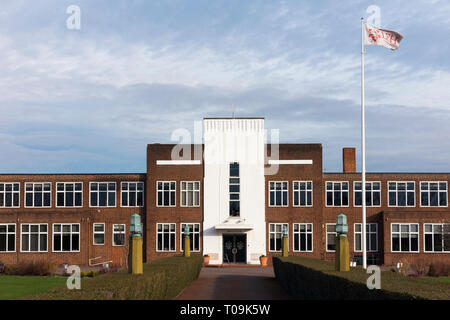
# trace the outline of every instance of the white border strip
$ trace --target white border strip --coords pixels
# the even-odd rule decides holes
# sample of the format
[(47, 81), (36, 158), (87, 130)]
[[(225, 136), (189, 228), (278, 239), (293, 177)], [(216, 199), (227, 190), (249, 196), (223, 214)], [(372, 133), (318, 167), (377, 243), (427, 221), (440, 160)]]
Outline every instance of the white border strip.
[(313, 160), (269, 160), (268, 162), (269, 164), (278, 165), (287, 165), (294, 164), (294, 165), (298, 164), (302, 165), (309, 164), (313, 164)]
[(159, 165), (200, 165), (202, 161), (198, 160), (157, 160), (156, 164)]

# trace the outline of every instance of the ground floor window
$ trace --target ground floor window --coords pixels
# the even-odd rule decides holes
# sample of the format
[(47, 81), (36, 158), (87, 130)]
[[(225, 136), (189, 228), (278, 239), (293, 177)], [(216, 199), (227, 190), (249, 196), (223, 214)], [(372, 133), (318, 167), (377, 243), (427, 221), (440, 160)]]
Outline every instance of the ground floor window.
[(21, 224), (21, 252), (47, 252), (48, 232), (48, 224)]
[(104, 245), (105, 243), (105, 224), (103, 223), (94, 223), (93, 226), (93, 244), (96, 245)]
[[(369, 252), (374, 252), (378, 251), (378, 225), (375, 223), (367, 223), (366, 226), (366, 250)], [(362, 223), (354, 223), (354, 251), (362, 251)]]
[(282, 249), (282, 245), (283, 229), (289, 230), (288, 229), (288, 224), (282, 223), (270, 223), (269, 226), (269, 251), (281, 251)]
[(174, 223), (157, 223), (157, 251), (163, 251), (172, 252), (176, 250), (176, 224)]
[(450, 224), (424, 224), (424, 238), (425, 246), (424, 252), (450, 252)]
[(0, 224), (0, 252), (15, 252), (16, 230), (16, 225), (14, 224)]
[(124, 224), (113, 224), (113, 246), (124, 246), (125, 244), (125, 229), (126, 225)]
[(312, 223), (294, 223), (293, 225), (294, 251), (307, 251), (312, 252), (313, 250), (313, 227)]
[(58, 252), (76, 252), (80, 251), (80, 224), (53, 224), (53, 251)]
[(335, 251), (336, 249), (336, 235), (337, 237), (336, 228), (336, 224), (327, 224), (326, 227), (326, 245), (327, 251)]
[(196, 252), (200, 251), (200, 224), (198, 223), (182, 223), (181, 226), (181, 233), (180, 235), (181, 239), (181, 243), (180, 247), (183, 252), (184, 250), (184, 237), (185, 227), (189, 225), (190, 241), (190, 250), (194, 252)]
[(419, 224), (391, 224), (391, 244), (392, 252), (419, 252)]

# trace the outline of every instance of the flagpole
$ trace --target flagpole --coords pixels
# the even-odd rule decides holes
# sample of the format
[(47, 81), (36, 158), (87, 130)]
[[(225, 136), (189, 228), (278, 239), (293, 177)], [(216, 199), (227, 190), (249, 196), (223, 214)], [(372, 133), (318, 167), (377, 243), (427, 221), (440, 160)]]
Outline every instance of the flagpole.
[(363, 260), (363, 268), (366, 269), (367, 267), (366, 236), (366, 180), (365, 157), (365, 105), (364, 82), (364, 56), (365, 52), (364, 41), (364, 19), (362, 16), (361, 21), (361, 160), (362, 182), (362, 226), (361, 230), (362, 234), (362, 244)]

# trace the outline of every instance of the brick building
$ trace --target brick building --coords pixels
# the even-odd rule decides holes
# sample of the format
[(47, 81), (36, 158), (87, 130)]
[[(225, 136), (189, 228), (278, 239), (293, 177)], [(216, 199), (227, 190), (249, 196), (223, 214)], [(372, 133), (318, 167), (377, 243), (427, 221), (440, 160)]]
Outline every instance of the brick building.
[[(109, 262), (118, 266), (126, 266), (130, 215), (135, 213), (140, 214), (144, 225), (144, 256), (146, 261), (183, 252), (182, 236), (185, 226), (189, 225), (192, 251), (210, 255), (212, 264), (233, 263), (259, 264), (259, 255), (280, 254), (283, 231), (288, 233), (290, 254), (333, 260), (336, 215), (342, 212), (348, 216), (350, 252), (353, 260), (361, 258), (361, 174), (356, 172), (356, 154), (354, 148), (343, 148), (343, 173), (324, 173), (322, 167), (322, 144), (264, 144), (264, 118), (204, 118), (204, 144), (186, 145), (149, 144), (147, 148), (147, 173), (133, 174), (0, 174), (0, 262), (14, 264), (34, 260), (46, 260), (58, 264), (94, 265)], [(448, 185), (450, 173), (367, 173), (367, 244), (369, 263), (392, 265), (405, 260), (450, 261), (450, 212), (448, 206)]]

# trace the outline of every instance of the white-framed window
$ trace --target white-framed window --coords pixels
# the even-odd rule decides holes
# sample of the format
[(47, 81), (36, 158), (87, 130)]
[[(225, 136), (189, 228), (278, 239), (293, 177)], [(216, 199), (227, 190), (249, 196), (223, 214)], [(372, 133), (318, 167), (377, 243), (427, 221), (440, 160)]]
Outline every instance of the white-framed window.
[(172, 207), (176, 206), (176, 182), (174, 181), (157, 181), (157, 206), (160, 207)]
[(181, 234), (180, 232), (181, 243), (180, 245), (181, 251), (184, 251), (184, 237), (185, 227), (189, 225), (190, 239), (190, 250), (193, 252), (199, 252), (200, 250), (200, 223), (181, 223)]
[(199, 207), (200, 205), (200, 181), (181, 181), (181, 191), (180, 189), (181, 197), (181, 206), (184, 207)]
[(339, 182), (327, 181), (326, 184), (326, 207), (349, 207), (349, 185), (348, 181), (343, 182)]
[(298, 207), (312, 207), (313, 199), (313, 182), (311, 181), (293, 181), (293, 206)]
[(239, 217), (240, 215), (240, 167), (238, 162), (234, 162), (229, 164), (229, 215), (235, 217)]
[(0, 183), (0, 207), (3, 208), (16, 208), (20, 207), (20, 183), (16, 183), (15, 182), (11, 183)]
[(391, 252), (419, 252), (419, 224), (399, 223), (391, 223)]
[(82, 195), (83, 191), (83, 184), (80, 182), (56, 182), (56, 207), (82, 207), (83, 205), (82, 201), (83, 197)]
[(21, 224), (21, 252), (48, 252), (48, 224)]
[(53, 252), (80, 252), (80, 223), (69, 224), (63, 223), (65, 224), (53, 224)]
[(157, 223), (157, 239), (156, 237), (157, 244), (156, 249), (157, 247), (157, 252), (176, 252), (176, 223)]
[(15, 252), (16, 250), (16, 224), (0, 224), (0, 252)]
[(112, 239), (113, 246), (124, 246), (125, 244), (126, 225), (124, 224), (113, 224), (112, 229), (113, 230)]
[(421, 202), (420, 207), (448, 207), (447, 200), (447, 182), (436, 181), (434, 182), (430, 182), (420, 181), (420, 194)]
[(269, 251), (272, 252), (279, 252), (282, 250), (283, 240), (282, 241), (283, 235), (283, 227), (284, 229), (285, 227), (288, 232), (288, 238), (289, 236), (289, 228), (287, 223), (270, 223), (269, 226)]
[(25, 206), (30, 208), (35, 207), (51, 207), (51, 183), (25, 183)]
[[(374, 252), (378, 251), (378, 223), (366, 223), (366, 250), (369, 252)], [(354, 252), (358, 252), (362, 251), (362, 223), (354, 223)]]
[(424, 252), (450, 252), (450, 224), (432, 224), (426, 223), (428, 224), (424, 224)]
[(287, 207), (288, 205), (288, 181), (269, 181), (269, 206), (272, 207)]
[(105, 243), (105, 223), (93, 223), (93, 245), (104, 245)]
[(298, 252), (313, 252), (313, 223), (293, 223), (293, 251)]
[(144, 207), (144, 182), (138, 181), (140, 182), (121, 182), (121, 207)]
[[(381, 182), (378, 181), (374, 182), (366, 182), (366, 207), (377, 207), (381, 206)], [(354, 207), (358, 207), (362, 206), (362, 181), (354, 181)]]
[(116, 207), (116, 182), (90, 182), (90, 207)]
[(413, 181), (402, 182), (388, 181), (388, 207), (415, 207), (415, 182)]
[(327, 223), (326, 226), (326, 251), (329, 252), (334, 252), (336, 249), (336, 238), (337, 234), (336, 229), (336, 224), (334, 223)]

